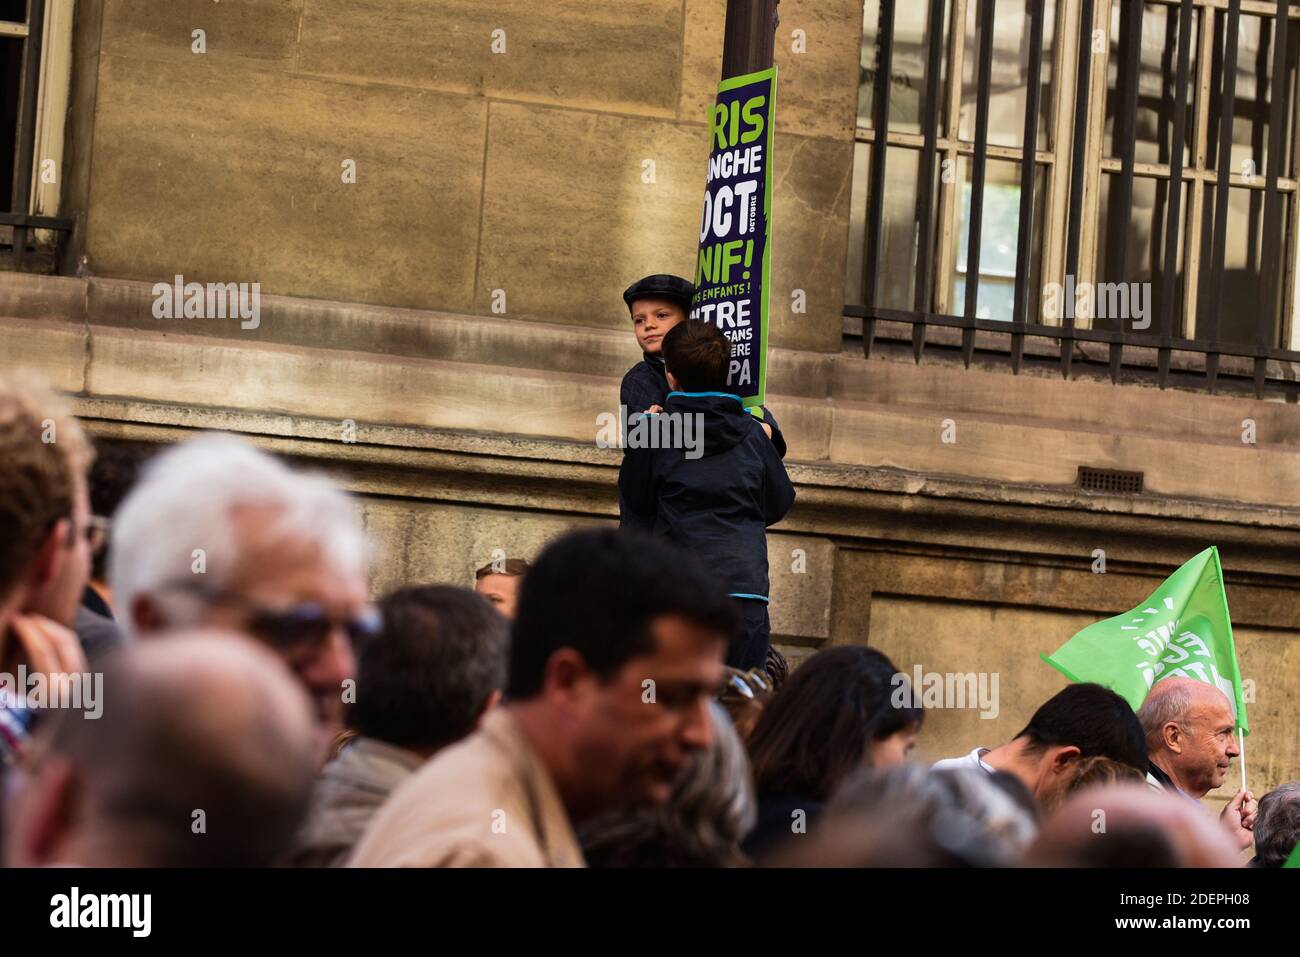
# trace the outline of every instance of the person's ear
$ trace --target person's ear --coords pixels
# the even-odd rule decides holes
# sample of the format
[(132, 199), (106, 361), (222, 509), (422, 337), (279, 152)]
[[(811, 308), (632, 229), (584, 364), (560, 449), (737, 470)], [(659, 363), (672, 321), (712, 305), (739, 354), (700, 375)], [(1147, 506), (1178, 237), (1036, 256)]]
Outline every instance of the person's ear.
[(1057, 773), (1061, 773), (1071, 764), (1078, 760), (1081, 756), (1081, 749), (1076, 746), (1071, 745), (1059, 748), (1055, 753), (1052, 759), (1052, 770)]
[(66, 556), (66, 544), (71, 526), (71, 520), (63, 517), (55, 523), (42, 543), (30, 567), (28, 578), (30, 593), (38, 593), (58, 577)]
[(679, 390), (679, 383), (671, 371), (665, 370), (667, 380), (671, 389), (675, 391)]
[(143, 635), (162, 630), (167, 626), (167, 621), (161, 610), (149, 595), (142, 593), (135, 596), (128, 611), (136, 635)]
[(1163, 729), (1163, 736), (1165, 747), (1173, 753), (1181, 754), (1182, 748), (1182, 727), (1175, 722), (1168, 722)]
[(566, 647), (553, 652), (546, 665), (543, 687), (548, 696), (554, 696), (568, 703), (576, 703), (589, 689), (593, 673), (583, 658), (575, 649)]

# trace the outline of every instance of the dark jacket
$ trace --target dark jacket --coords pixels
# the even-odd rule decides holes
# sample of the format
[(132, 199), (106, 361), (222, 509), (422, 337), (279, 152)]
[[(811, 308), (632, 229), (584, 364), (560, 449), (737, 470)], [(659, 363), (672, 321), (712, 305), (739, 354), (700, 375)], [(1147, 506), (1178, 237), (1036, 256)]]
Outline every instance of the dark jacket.
[[(666, 376), (664, 360), (661, 356), (643, 352), (643, 360), (632, 367), (624, 376), (620, 390), (620, 402), (629, 416), (644, 412), (653, 405), (663, 406), (670, 389)], [(773, 414), (764, 405), (763, 410), (763, 421), (772, 428), (771, 440), (776, 447), (780, 457), (784, 459), (787, 449), (786, 441)]]
[(126, 639), (118, 623), (111, 618), (95, 612), (87, 605), (83, 604), (78, 608), (74, 623), (74, 629), (88, 661), (93, 661), (125, 644)]
[(689, 448), (626, 448), (619, 481), (622, 501), (633, 516), (646, 524), (653, 518), (653, 529), (699, 557), (722, 578), (730, 594), (767, 600), (769, 584), (765, 529), (785, 517), (796, 496), (774, 444), (766, 437), (757, 419), (745, 410), (739, 397), (731, 394), (671, 392), (665, 399), (664, 414), (702, 415), (702, 456), (691, 458)]
[[(781, 793), (760, 795), (758, 799), (758, 812), (755, 826), (742, 843), (742, 851), (753, 860), (760, 863), (771, 853), (779, 849), (791, 839), (793, 835), (806, 834), (820, 818), (825, 808), (825, 802), (808, 796)], [(801, 826), (795, 830), (796, 822)], [(803, 813), (796, 817), (796, 811)]]
[(662, 356), (643, 353), (643, 360), (630, 368), (623, 378), (620, 389), (620, 404), (625, 407), (629, 415), (646, 411), (651, 405), (662, 405), (669, 391), (665, 370), (665, 364)]
[(350, 741), (338, 756), (324, 766), (315, 783), (308, 810), (292, 851), (281, 863), (294, 867), (343, 867), (375, 814), (391, 793), (408, 780), (426, 760), (415, 753), (379, 740), (362, 736)]
[[(670, 390), (662, 356), (643, 352), (643, 360), (635, 365), (625, 374), (620, 387), (620, 403), (629, 419), (655, 405), (663, 406)], [(634, 528), (652, 532), (654, 521), (653, 511), (648, 517), (639, 517), (627, 508), (620, 491), (620, 528)], [(772, 430), (771, 440), (781, 458), (785, 457), (787, 446), (783, 435), (775, 418), (767, 408), (763, 406), (764, 420)]]
[(1178, 796), (1199, 806), (1201, 802), (1178, 787), (1170, 777), (1154, 762), (1149, 760), (1148, 764), (1147, 785), (1153, 790), (1161, 790)]

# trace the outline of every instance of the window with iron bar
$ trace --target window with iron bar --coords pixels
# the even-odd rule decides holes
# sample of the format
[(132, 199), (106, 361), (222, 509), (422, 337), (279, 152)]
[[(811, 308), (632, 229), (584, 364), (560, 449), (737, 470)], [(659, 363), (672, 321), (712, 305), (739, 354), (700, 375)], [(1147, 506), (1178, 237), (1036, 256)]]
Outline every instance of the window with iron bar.
[(73, 220), (58, 217), (65, 120), (69, 95), (71, 38), (74, 12), (74, 0), (0, 0), (0, 249), (11, 251), (13, 268), (21, 270), (29, 253), (29, 240), (36, 237), (39, 245), (50, 246), (73, 228)]
[(909, 330), (913, 354), (920, 362), (928, 343), (953, 343), (969, 366), (977, 347), (1008, 353), (1012, 370), (1019, 373), (1027, 352), (1071, 375), (1073, 362), (1107, 364), (1112, 379), (1145, 363), (1162, 388), (1174, 372), (1214, 388), (1234, 376), (1261, 394), (1279, 387), (1293, 396), (1300, 345), (1297, 305), (1297, 63), (1300, 59), (1300, 2), (1245, 0), (865, 0), (846, 306), (846, 333), (860, 333), (867, 355), (877, 339)]

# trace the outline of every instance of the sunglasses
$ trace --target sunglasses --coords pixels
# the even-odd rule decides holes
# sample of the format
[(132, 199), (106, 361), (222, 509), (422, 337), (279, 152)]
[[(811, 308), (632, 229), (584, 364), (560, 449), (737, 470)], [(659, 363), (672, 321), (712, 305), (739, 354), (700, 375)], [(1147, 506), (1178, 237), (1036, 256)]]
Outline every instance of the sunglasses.
[(179, 589), (198, 594), (211, 602), (238, 606), (247, 613), (246, 628), (280, 653), (294, 658), (314, 652), (326, 643), (337, 628), (344, 630), (354, 645), (377, 636), (382, 628), (382, 618), (377, 609), (369, 608), (350, 618), (337, 618), (318, 602), (304, 602), (284, 607), (272, 607), (255, 602), (241, 595), (197, 586), (177, 585)]
[(772, 694), (774, 688), (770, 678), (764, 671), (757, 669), (745, 671), (729, 667), (725, 669), (724, 683), (718, 695), (720, 701), (737, 700), (763, 700)]
[(382, 627), (381, 617), (377, 610), (368, 609), (351, 618), (337, 619), (319, 604), (306, 602), (283, 609), (270, 609), (245, 603), (252, 613), (248, 621), (248, 628), (278, 649), (288, 651), (324, 644), (336, 628), (342, 628), (354, 644), (376, 636)]

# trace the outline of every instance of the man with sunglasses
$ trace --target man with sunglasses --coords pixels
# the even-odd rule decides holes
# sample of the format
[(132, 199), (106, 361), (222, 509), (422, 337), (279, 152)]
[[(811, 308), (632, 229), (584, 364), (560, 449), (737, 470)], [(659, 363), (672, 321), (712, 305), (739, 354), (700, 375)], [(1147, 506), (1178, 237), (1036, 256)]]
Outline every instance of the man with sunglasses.
[(328, 743), (341, 728), (345, 701), (354, 689), (354, 645), (378, 632), (379, 620), (368, 600), (368, 544), (357, 509), (347, 495), (324, 477), (297, 472), (238, 438), (214, 433), (167, 450), (150, 464), (115, 516), (110, 561), (110, 580), (120, 620), (131, 635), (149, 638), (179, 628), (203, 627), (243, 632), (274, 650), (307, 690), (314, 702), (324, 758)]

